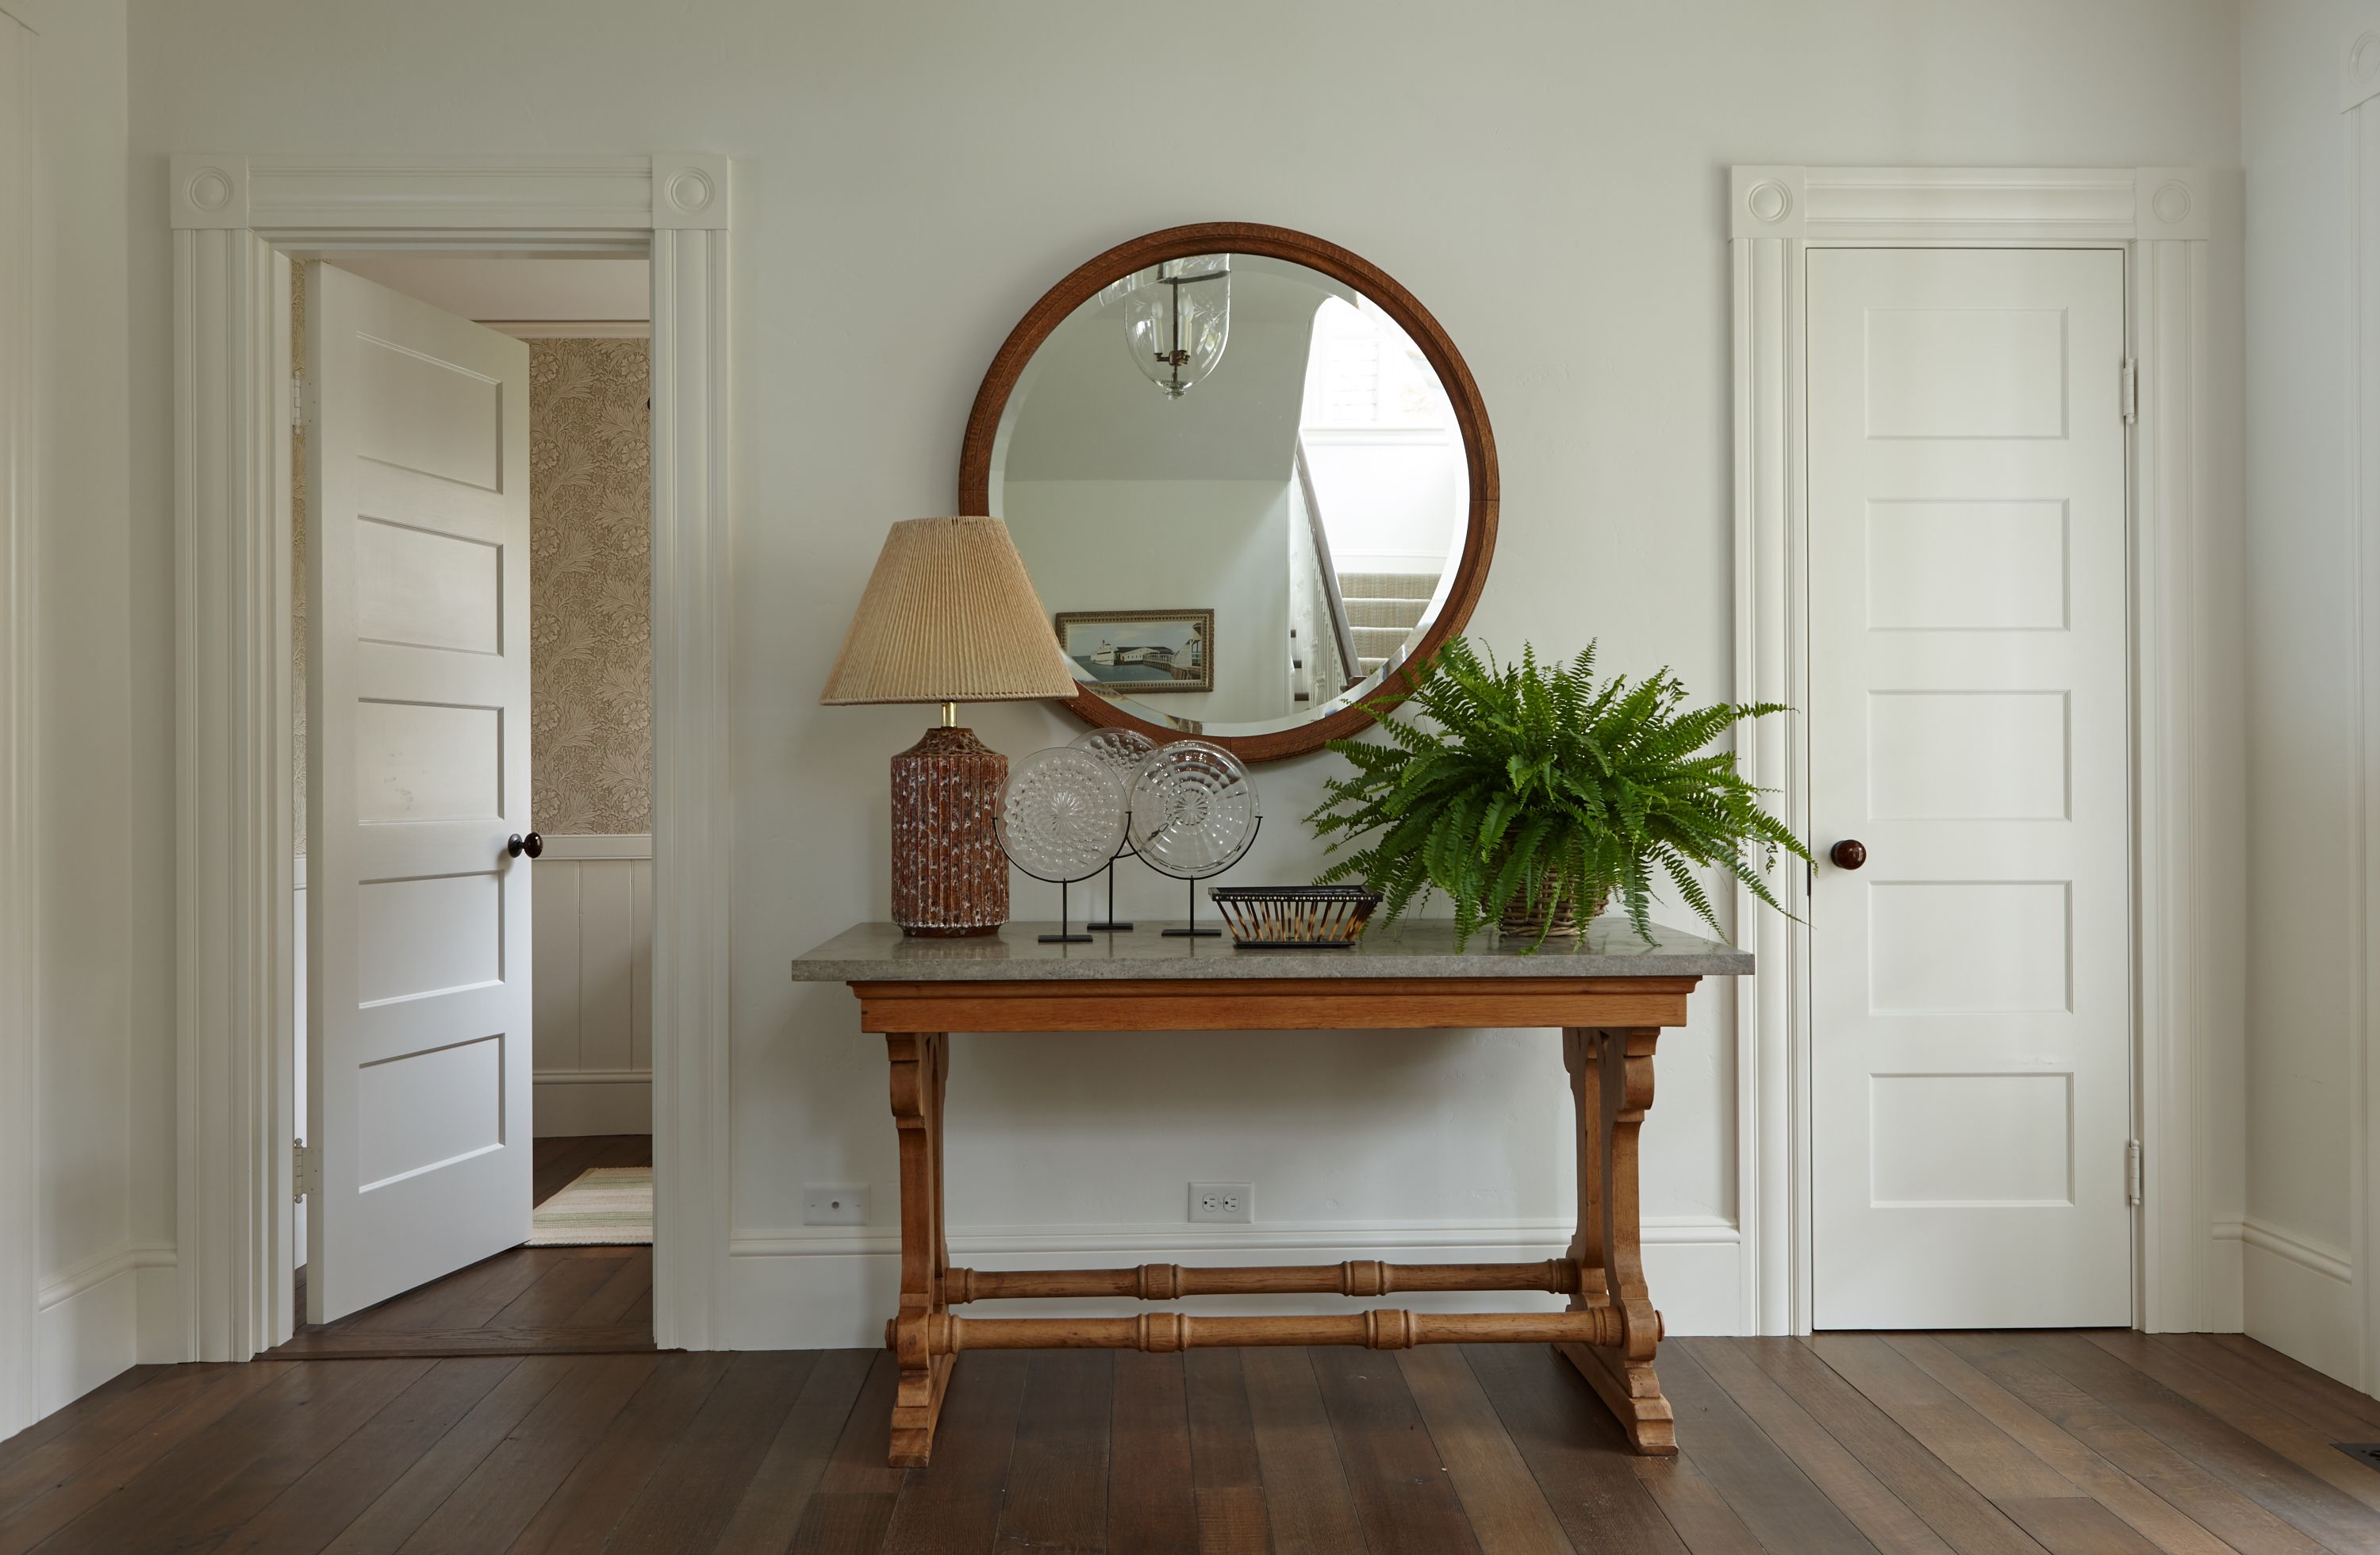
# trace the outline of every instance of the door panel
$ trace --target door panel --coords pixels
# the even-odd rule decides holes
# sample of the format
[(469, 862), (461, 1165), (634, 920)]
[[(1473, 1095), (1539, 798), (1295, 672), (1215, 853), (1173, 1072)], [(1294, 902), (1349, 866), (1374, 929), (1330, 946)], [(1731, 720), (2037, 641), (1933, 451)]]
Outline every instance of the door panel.
[[(2130, 1316), (2130, 1029), (2124, 441), (2118, 391), (2123, 351), (2123, 259), (2117, 250), (1814, 249), (1808, 262), (1813, 822), (1819, 860), (1812, 893), (1815, 1324), (1823, 1328), (2121, 1325)], [(1847, 837), (1865, 843), (1868, 861), (1857, 873), (1831, 867), (1825, 851)]]
[(310, 768), (309, 1137), (321, 1153), (321, 1182), (310, 1199), (309, 1321), (329, 1321), (526, 1240), (531, 1214), (529, 861), (507, 858), (504, 839), (529, 827), (527, 346), (322, 263), (309, 275), (310, 563), (310, 711), (317, 758)]

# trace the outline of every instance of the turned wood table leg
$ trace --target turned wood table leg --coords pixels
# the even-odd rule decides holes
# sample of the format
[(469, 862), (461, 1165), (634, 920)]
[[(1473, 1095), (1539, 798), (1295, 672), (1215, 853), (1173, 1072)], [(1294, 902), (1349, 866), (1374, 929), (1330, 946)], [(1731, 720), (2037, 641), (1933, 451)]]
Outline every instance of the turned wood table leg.
[(948, 1264), (943, 1209), (942, 1120), (949, 1046), (946, 1033), (887, 1035), (892, 1109), (898, 1132), (902, 1241), (900, 1305), (891, 1333), (900, 1372), (892, 1414), (890, 1464), (897, 1467), (925, 1466), (955, 1355), (933, 1349), (934, 1318), (948, 1316), (944, 1279)]
[(1666, 1456), (1676, 1452), (1672, 1407), (1661, 1394), (1653, 1366), (1661, 1322), (1650, 1301), (1643, 1272), (1639, 1212), (1638, 1133), (1653, 1098), (1653, 1061), (1658, 1028), (1564, 1031), (1564, 1054), (1573, 1096), (1578, 1140), (1579, 1223), (1570, 1254), (1580, 1265), (1580, 1294), (1571, 1302), (1573, 1309), (1609, 1306), (1621, 1317), (1620, 1341), (1609, 1346), (1567, 1342), (1557, 1346), (1604, 1398), (1638, 1452)]

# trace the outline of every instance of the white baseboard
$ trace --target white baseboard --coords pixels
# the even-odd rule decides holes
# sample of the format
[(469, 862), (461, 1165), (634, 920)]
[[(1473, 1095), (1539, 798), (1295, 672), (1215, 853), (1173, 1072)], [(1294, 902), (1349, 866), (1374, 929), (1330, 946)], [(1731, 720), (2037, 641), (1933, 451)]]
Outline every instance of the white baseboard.
[(649, 1070), (584, 1070), (539, 1073), (534, 1075), (533, 1134), (539, 1137), (651, 1133), (650, 1074)]
[(144, 1274), (172, 1263), (172, 1249), (126, 1245), (90, 1258), (44, 1282), (38, 1294), (36, 1341), (39, 1358), (38, 1408), (45, 1415), (88, 1392), (142, 1359), (140, 1282)]
[[(1196, 1264), (1334, 1262), (1363, 1257), (1396, 1262), (1533, 1261), (1561, 1255), (1570, 1228), (1550, 1221), (1463, 1226), (1420, 1222), (1264, 1227), (1209, 1233), (1173, 1224), (990, 1227), (952, 1234), (953, 1257), (1002, 1269), (1129, 1266), (1148, 1262)], [(885, 1318), (897, 1306), (897, 1232), (797, 1228), (735, 1234), (722, 1293), (722, 1345), (733, 1349), (814, 1348), (880, 1345)], [(1645, 1227), (1646, 1277), (1670, 1334), (1732, 1334), (1742, 1331), (1738, 1293), (1739, 1234), (1729, 1221), (1695, 1219), (1660, 1221)], [(1349, 1312), (1378, 1305), (1434, 1311), (1560, 1309), (1565, 1297), (1532, 1293), (1403, 1293), (1357, 1305), (1326, 1295), (1267, 1297), (1259, 1310), (1281, 1312)], [(1136, 1302), (1069, 1300), (976, 1303), (967, 1309), (986, 1316), (1131, 1315), (1151, 1308)], [(1209, 1297), (1165, 1304), (1166, 1309), (1219, 1315), (1253, 1310), (1248, 1301)]]
[(2343, 1251), (2250, 1217), (2240, 1224), (2244, 1312), (2242, 1332), (2353, 1388), (2363, 1386), (2357, 1375), (2359, 1320), (2351, 1261)]

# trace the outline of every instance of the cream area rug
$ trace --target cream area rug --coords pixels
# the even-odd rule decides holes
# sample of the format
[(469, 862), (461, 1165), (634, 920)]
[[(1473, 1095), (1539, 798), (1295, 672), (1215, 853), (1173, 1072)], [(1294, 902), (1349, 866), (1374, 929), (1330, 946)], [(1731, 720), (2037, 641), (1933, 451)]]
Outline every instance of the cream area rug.
[(589, 1168), (557, 1194), (535, 1209), (529, 1245), (650, 1245), (653, 1239), (652, 1171), (650, 1167)]

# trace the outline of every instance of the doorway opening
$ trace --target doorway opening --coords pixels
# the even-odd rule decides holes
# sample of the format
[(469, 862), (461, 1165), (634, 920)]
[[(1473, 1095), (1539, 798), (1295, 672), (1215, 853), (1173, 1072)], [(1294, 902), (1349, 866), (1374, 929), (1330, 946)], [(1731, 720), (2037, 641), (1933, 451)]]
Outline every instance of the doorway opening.
[[(346, 252), (290, 266), (292, 364), (303, 409), (291, 436), (297, 1100), (302, 1198), (292, 1209), (294, 1352), (367, 1355), (650, 1348), (652, 1340), (652, 515), (650, 263), (642, 256), (518, 257)], [(381, 1006), (471, 1000), (479, 973), (434, 968), (469, 961), (466, 904), (467, 892), (415, 918), (370, 900), (440, 876), (441, 890), (476, 875), (493, 907), (484, 981), (525, 991), (526, 1027), (487, 1042), (468, 1006), (398, 1054), (367, 1027)], [(309, 878), (310, 833), (466, 822), (482, 812), (506, 854), (459, 876), (447, 865), (354, 864), (324, 847), (334, 878)], [(319, 1216), (346, 1212), (375, 1242), (371, 1279), (309, 1280)], [(444, 703), (415, 682), (527, 650), (526, 680), (503, 695), (468, 687)], [(440, 517), (455, 492), (506, 510), (520, 532), (480, 534)], [(406, 689), (375, 688), (334, 669), (313, 684), (313, 654), (422, 662), (383, 666)], [(342, 954), (343, 937), (358, 944), (336, 988), (309, 987), (309, 942)], [(362, 1192), (326, 1204), (322, 1130), (355, 1131), (336, 1187)], [(439, 462), (469, 442), (478, 410), (486, 409), (490, 478)], [(324, 331), (370, 341), (359, 362), (322, 353)], [(410, 959), (413, 976), (379, 988), (355, 970)], [(411, 1212), (368, 1214), (373, 1190), (414, 1196)], [(448, 1231), (407, 1238), (424, 1206)], [(455, 709), (486, 715), (487, 749)], [(372, 471), (357, 482), (337, 461), (352, 452)], [(526, 411), (526, 459), (509, 433)], [(344, 1064), (361, 1083), (322, 1087)], [(478, 1068), (452, 1054), (494, 1049)]]

